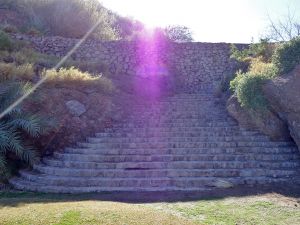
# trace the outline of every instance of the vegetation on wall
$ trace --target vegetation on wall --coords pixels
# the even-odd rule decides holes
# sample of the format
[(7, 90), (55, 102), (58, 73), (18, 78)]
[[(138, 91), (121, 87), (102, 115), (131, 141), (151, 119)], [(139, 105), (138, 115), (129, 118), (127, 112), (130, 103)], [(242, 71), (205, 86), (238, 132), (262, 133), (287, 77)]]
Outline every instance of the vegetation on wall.
[(275, 64), (279, 71), (280, 72), (284, 74), (288, 73), (294, 69), (296, 65), (300, 64), (300, 37), (297, 37), (288, 42), (282, 43), (276, 50), (274, 54), (272, 59), (274, 64)]
[(267, 42), (267, 40), (261, 40), (260, 43), (251, 44), (248, 49), (239, 50), (236, 46), (232, 45), (232, 53), (231, 57), (239, 61), (248, 63), (248, 68), (246, 72), (238, 71), (234, 79), (230, 83), (230, 88), (237, 96), (238, 100), (242, 107), (245, 107), (250, 109), (261, 110), (266, 109), (267, 105), (267, 101), (263, 95), (262, 90), (262, 85), (270, 79), (274, 78), (278, 74), (278, 70), (276, 66), (272, 63), (272, 57), (275, 47), (275, 45)]
[(248, 68), (246, 72), (238, 71), (234, 79), (230, 83), (230, 88), (236, 95), (241, 106), (253, 109), (267, 109), (267, 101), (262, 92), (262, 85), (267, 81), (275, 77), (280, 74), (284, 74), (288, 73), (294, 69), (296, 65), (300, 64), (300, 38), (298, 37), (287, 42), (281, 43), (270, 43), (266, 40), (263, 40), (259, 43), (250, 45), (248, 49), (239, 50), (236, 46), (232, 45), (232, 53), (231, 57), (239, 61), (248, 63)]

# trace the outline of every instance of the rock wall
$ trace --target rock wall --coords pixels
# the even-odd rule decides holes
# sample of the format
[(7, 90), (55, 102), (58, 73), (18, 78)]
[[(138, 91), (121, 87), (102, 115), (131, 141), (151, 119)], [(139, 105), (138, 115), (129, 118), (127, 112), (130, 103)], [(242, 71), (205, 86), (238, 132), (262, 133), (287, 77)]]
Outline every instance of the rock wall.
[[(177, 89), (193, 92), (204, 86), (216, 86), (221, 82), (222, 78), (231, 74), (236, 70), (237, 64), (234, 60), (230, 59), (230, 44), (222, 43), (173, 43), (161, 41), (142, 41), (138, 40), (130, 42), (126, 41), (103, 42), (95, 40), (86, 40), (71, 57), (77, 60), (100, 61), (108, 65), (111, 73), (119, 76), (132, 75), (148, 76), (152, 66), (158, 66), (160, 70), (163, 66), (167, 70), (169, 75), (175, 77), (178, 85)], [(56, 55), (60, 57), (66, 55), (69, 50), (78, 42), (78, 39), (70, 39), (59, 37), (42, 37), (17, 34), (13, 34), (13, 38), (30, 42), (35, 49), (43, 53)]]
[(272, 109), (277, 113), (278, 118), (285, 122), (288, 128), (290, 136), (292, 137), (300, 150), (300, 65), (298, 65), (293, 71), (288, 74), (283, 75), (276, 78), (270, 81), (264, 85), (263, 90), (264, 94), (268, 100)]

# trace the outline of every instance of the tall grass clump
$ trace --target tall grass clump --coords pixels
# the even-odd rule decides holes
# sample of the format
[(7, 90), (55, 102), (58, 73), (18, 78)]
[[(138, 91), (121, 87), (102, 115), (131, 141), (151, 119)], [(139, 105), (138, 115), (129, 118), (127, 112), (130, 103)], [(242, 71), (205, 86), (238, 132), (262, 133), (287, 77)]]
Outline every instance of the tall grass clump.
[(53, 69), (47, 70), (44, 71), (42, 76), (47, 78), (45, 82), (46, 85), (63, 86), (73, 86), (77, 88), (84, 87), (82, 88), (91, 87), (96, 88), (100, 91), (104, 93), (111, 94), (114, 90), (114, 86), (112, 82), (107, 78), (106, 78), (100, 74), (98, 75), (91, 75), (91, 74), (87, 72), (83, 72), (78, 69), (77, 70), (74, 66), (69, 68), (61, 68), (57, 70)]

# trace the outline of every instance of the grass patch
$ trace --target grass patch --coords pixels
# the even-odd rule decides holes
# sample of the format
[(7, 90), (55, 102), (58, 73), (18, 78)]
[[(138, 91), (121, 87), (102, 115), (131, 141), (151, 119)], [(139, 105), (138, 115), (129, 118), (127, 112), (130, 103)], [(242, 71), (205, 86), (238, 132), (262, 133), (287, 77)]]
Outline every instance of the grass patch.
[(100, 201), (101, 194), (79, 195), (68, 195), (17, 193), (2, 193), (0, 196), (0, 220), (2, 225), (15, 224), (24, 224), (36, 225), (41, 224), (45, 225), (50, 224), (62, 225), (81, 224), (137, 224), (141, 225), (146, 224), (216, 224), (220, 225), (224, 224), (228, 225), (243, 224), (247, 225), (258, 224), (274, 225), (287, 224), (299, 224), (300, 218), (299, 199), (285, 197), (281, 195), (269, 194), (255, 196), (223, 198), (217, 199), (207, 199), (187, 202), (165, 203), (151, 203), (139, 204), (108, 201)]
[(70, 225), (77, 224), (77, 221), (81, 220), (80, 219), (80, 212), (78, 211), (69, 211), (65, 212), (62, 216), (60, 220), (61, 221), (55, 224), (56, 225)]

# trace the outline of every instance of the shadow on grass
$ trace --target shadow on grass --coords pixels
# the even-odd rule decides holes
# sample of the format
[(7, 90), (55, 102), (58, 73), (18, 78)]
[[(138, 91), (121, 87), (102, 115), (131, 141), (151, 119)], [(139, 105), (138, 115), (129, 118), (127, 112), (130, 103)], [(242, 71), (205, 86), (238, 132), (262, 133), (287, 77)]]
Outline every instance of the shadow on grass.
[(15, 207), (23, 204), (38, 203), (72, 202), (77, 201), (111, 201), (127, 203), (155, 203), (166, 202), (170, 203), (175, 202), (182, 202), (202, 200), (216, 200), (231, 197), (242, 197), (266, 194), (269, 193), (274, 193), (293, 198), (300, 198), (300, 186), (294, 185), (258, 186), (243, 186), (226, 189), (215, 189), (210, 191), (194, 192), (127, 192), (107, 192), (99, 193), (77, 194), (58, 194), (40, 193), (24, 192), (8, 191), (0, 192), (0, 207)]

